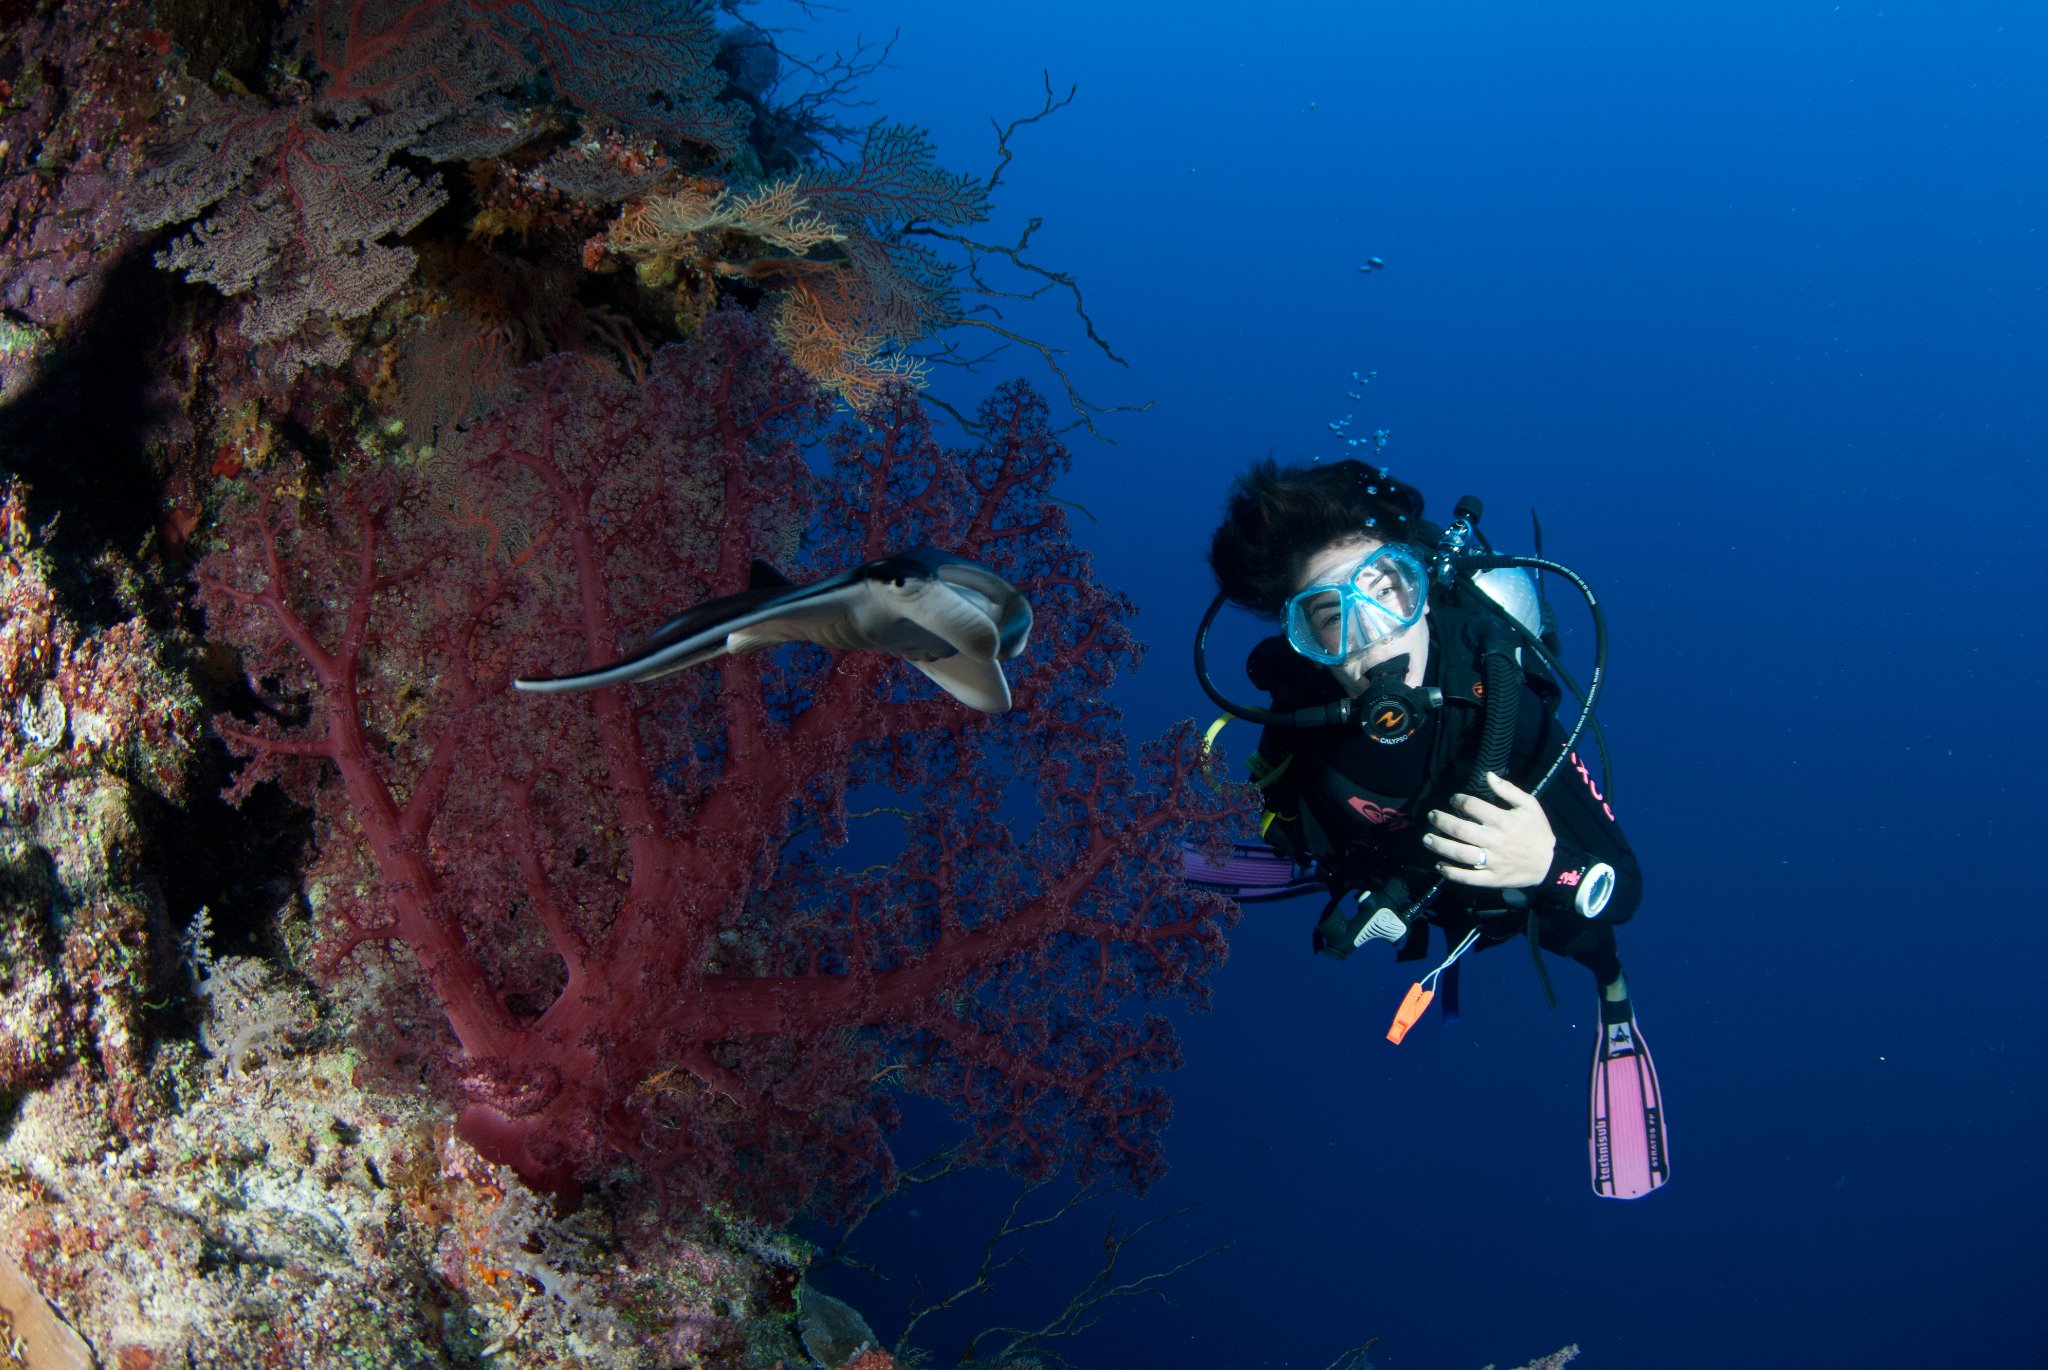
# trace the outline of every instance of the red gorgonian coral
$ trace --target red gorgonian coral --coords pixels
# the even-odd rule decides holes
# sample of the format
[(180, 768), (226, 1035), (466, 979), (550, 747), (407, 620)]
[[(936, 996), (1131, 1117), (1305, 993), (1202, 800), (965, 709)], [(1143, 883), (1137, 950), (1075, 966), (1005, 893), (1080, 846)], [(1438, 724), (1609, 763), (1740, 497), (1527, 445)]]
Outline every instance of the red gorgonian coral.
[[(1130, 755), (1105, 691), (1134, 653), (1126, 600), (1098, 584), (1046, 490), (1068, 461), (1031, 390), (1007, 385), (986, 404), (979, 450), (941, 452), (913, 395), (900, 390), (867, 427), (827, 428), (829, 410), (751, 318), (727, 309), (688, 346), (660, 350), (639, 387), (560, 357), (521, 372), (517, 398), (429, 460), (453, 465), (430, 485), (411, 472), (370, 470), (304, 496), (281, 474), (231, 518), (199, 574), (211, 632), (236, 644), (280, 708), (267, 720), (220, 727), (247, 764), (234, 791), (275, 778), (318, 807), (325, 949), (333, 965), (377, 942), (405, 944), (455, 1032), (470, 1098), (460, 1129), (487, 1154), (558, 1193), (621, 1154), (692, 1196), (725, 1195), (783, 1214), (890, 1178), (891, 1089), (951, 1100), (979, 1158), (1040, 1175), (1062, 1165), (1141, 1184), (1157, 1173), (1166, 1100), (1152, 1077), (1178, 1057), (1166, 1019), (1128, 1016), (1134, 1000), (1203, 1002), (1231, 906), (1180, 883), (1177, 839), (1226, 819), (1233, 801), (1204, 787), (1188, 729)], [(1038, 622), (1006, 716), (976, 715), (890, 657), (795, 647), (582, 696), (517, 695), (507, 680), (612, 660), (680, 607), (742, 586), (751, 557), (776, 559), (800, 579), (921, 542), (986, 562), (1033, 598)], [(814, 476), (803, 454), (822, 435), (831, 471)]]
[(334, 324), (365, 317), (402, 288), (413, 275), (416, 253), (401, 241), (448, 200), (438, 176), (418, 170), (418, 162), (494, 157), (529, 141), (547, 127), (539, 111), (513, 102), (508, 91), (527, 95), (536, 77), (601, 127), (617, 126), (692, 148), (715, 161), (737, 152), (745, 129), (744, 111), (716, 99), (725, 78), (713, 67), (717, 33), (708, 4), (670, 0), (301, 0), (286, 16), (289, 45), (304, 55), (306, 71), (281, 61), (273, 91), (223, 95), (188, 79), (173, 82), (174, 115), (155, 164), (139, 178), (126, 208), (133, 226), (154, 229), (191, 223), (158, 257), (159, 265), (247, 300), (239, 326), (252, 341), (269, 346), (277, 369), (289, 375), (308, 363), (340, 365), (354, 345)]

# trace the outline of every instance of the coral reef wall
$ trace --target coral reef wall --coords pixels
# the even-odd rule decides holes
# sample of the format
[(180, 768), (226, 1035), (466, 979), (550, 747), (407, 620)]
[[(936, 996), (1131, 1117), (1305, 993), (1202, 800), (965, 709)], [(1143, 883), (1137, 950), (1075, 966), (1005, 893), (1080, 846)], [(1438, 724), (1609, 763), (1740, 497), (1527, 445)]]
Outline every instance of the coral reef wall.
[[(1050, 493), (1070, 459), (1029, 387), (997, 386), (953, 448), (934, 437), (918, 348), (970, 321), (992, 179), (945, 169), (920, 129), (843, 121), (858, 57), (811, 89), (740, 8), (661, 0), (0, 1), (0, 1168), (0, 1256), (103, 1366), (767, 1365), (802, 1362), (798, 1291), (811, 1251), (776, 1230), (792, 1214), (838, 1212), (894, 1183), (890, 1137), (906, 1092), (945, 1101), (975, 1162), (1142, 1185), (1157, 1174), (1175, 1042), (1158, 1006), (1203, 1003), (1230, 909), (1178, 881), (1179, 838), (1208, 836), (1233, 799), (1206, 786), (1188, 730), (1133, 748), (1104, 692), (1138, 649)], [(791, 647), (624, 691), (532, 698), (508, 683), (616, 657), (689, 603), (744, 588), (757, 557), (807, 580), (923, 542), (976, 558), (1015, 583), (1039, 611), (1008, 715), (980, 716), (890, 656)], [(0, 1303), (25, 1328), (43, 1303)]]

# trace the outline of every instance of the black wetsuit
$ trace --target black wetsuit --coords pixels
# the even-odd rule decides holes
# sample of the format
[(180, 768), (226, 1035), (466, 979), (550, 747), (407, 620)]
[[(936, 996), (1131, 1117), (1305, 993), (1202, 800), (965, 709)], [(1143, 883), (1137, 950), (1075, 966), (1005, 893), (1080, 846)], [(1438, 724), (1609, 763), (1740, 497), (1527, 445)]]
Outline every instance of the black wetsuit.
[[(1479, 750), (1482, 670), (1458, 644), (1463, 638), (1459, 612), (1432, 599), (1431, 651), (1423, 682), (1444, 691), (1444, 707), (1428, 712), (1418, 733), (1399, 744), (1377, 743), (1351, 724), (1311, 729), (1267, 727), (1255, 771), (1273, 778), (1264, 786), (1267, 808), (1277, 816), (1265, 829), (1270, 845), (1301, 862), (1312, 856), (1347, 889), (1381, 891), (1396, 879), (1418, 896), (1437, 878), (1436, 857), (1419, 840), (1430, 828), (1427, 815), (1467, 788)], [(1454, 939), (1476, 925), (1486, 946), (1524, 933), (1532, 905), (1539, 945), (1585, 965), (1603, 986), (1621, 973), (1612, 927), (1633, 917), (1642, 895), (1641, 867), (1587, 767), (1570, 757), (1539, 799), (1556, 837), (1556, 854), (1541, 884), (1512, 892), (1447, 882), (1430, 905), (1433, 920)], [(1558, 689), (1539, 671), (1525, 677), (1507, 778), (1525, 790), (1533, 786), (1555, 758), (1570, 730), (1557, 716)], [(1290, 710), (1341, 699), (1343, 690), (1328, 670), (1298, 657), (1277, 637), (1259, 645), (1249, 666), (1253, 679), (1273, 694), (1276, 708)], [(1584, 917), (1575, 906), (1580, 887), (1600, 863), (1613, 870), (1613, 892), (1595, 917)], [(1402, 954), (1423, 955), (1420, 941)]]

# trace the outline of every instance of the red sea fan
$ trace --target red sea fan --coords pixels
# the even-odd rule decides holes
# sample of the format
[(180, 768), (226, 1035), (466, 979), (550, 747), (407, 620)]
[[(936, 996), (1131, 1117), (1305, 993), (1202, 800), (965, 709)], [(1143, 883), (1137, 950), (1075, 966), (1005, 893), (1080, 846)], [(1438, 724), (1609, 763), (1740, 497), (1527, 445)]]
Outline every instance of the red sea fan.
[[(399, 472), (367, 473), (302, 499), (279, 477), (234, 519), (200, 573), (212, 633), (240, 645), (255, 675), (307, 713), (220, 727), (249, 762), (236, 787), (281, 778), (318, 806), (322, 857), (315, 883), (331, 965), (369, 942), (403, 943), (456, 1034), (470, 1097), (461, 1130), (488, 1155), (558, 1192), (620, 1155), (697, 1197), (730, 1196), (775, 1214), (851, 1196), (891, 1175), (892, 1088), (951, 1100), (981, 1157), (1037, 1175), (1061, 1165), (1141, 1184), (1157, 1173), (1166, 1102), (1153, 1077), (1178, 1057), (1164, 1018), (1131, 1014), (1141, 1001), (1202, 1003), (1230, 907), (1179, 882), (1177, 837), (1224, 819), (1231, 800), (1204, 789), (1185, 728), (1131, 758), (1104, 692), (1133, 654), (1124, 599), (1100, 587), (1046, 490), (1067, 462), (1034, 393), (1006, 387), (982, 411), (991, 438), (974, 453), (939, 450), (913, 397), (900, 389), (869, 426), (831, 430), (829, 475), (813, 476), (802, 452), (826, 432), (827, 408), (752, 318), (727, 310), (689, 346), (662, 349), (638, 388), (560, 358), (521, 373), (520, 394), (433, 459), (461, 464), (461, 516)], [(647, 684), (568, 697), (515, 695), (507, 679), (611, 660), (683, 604), (737, 588), (764, 553), (802, 576), (921, 541), (985, 561), (1032, 596), (1039, 624), (1013, 681), (1017, 709), (994, 719), (968, 711), (892, 658), (800, 648), (701, 667)], [(478, 535), (517, 521), (519, 538)]]
[(513, 146), (540, 130), (536, 117), (491, 98), (540, 74), (587, 116), (725, 157), (738, 149), (745, 116), (715, 98), (724, 78), (712, 67), (716, 34), (706, 5), (665, 0), (397, 0), (311, 1), (289, 21), (318, 76), (265, 96), (219, 96), (199, 83), (183, 83), (176, 97), (184, 106), (155, 165), (140, 178), (128, 210), (131, 225), (153, 229), (197, 220), (158, 257), (159, 264), (234, 296), (248, 296), (240, 327), (253, 341), (273, 346), (275, 366), (288, 373), (309, 362), (339, 364), (352, 348), (334, 323), (364, 317), (405, 285), (416, 263), (412, 250), (393, 240), (420, 226), (448, 197), (436, 178), (409, 170), (401, 157), (479, 155)]
[(989, 185), (977, 178), (938, 167), (928, 133), (912, 125), (877, 123), (867, 131), (859, 159), (849, 167), (809, 172), (799, 179), (799, 189), (806, 199), (837, 220), (878, 227), (922, 221), (955, 227), (985, 220), (990, 210)]
[(381, 107), (430, 105), (455, 114), (482, 95), (501, 90), (531, 76), (544, 76), (557, 95), (597, 121), (703, 149), (719, 160), (737, 151), (746, 129), (745, 111), (717, 100), (725, 78), (713, 65), (718, 46), (713, 6), (703, 0), (347, 0), (311, 0), (303, 22), (315, 63), (325, 78), (324, 99), (362, 102)]
[(226, 100), (194, 87), (182, 141), (140, 179), (130, 206), (130, 222), (149, 229), (205, 216), (158, 257), (159, 265), (213, 285), (227, 296), (248, 295), (241, 330), (255, 342), (277, 345), (285, 371), (308, 361), (338, 363), (351, 346), (328, 322), (362, 317), (404, 285), (416, 261), (410, 249), (381, 241), (411, 231), (446, 201), (445, 191), (421, 181), (389, 160), (419, 133), (426, 122), (415, 110), (356, 115), (337, 120), (318, 118), (308, 106), (271, 106), (243, 97)]

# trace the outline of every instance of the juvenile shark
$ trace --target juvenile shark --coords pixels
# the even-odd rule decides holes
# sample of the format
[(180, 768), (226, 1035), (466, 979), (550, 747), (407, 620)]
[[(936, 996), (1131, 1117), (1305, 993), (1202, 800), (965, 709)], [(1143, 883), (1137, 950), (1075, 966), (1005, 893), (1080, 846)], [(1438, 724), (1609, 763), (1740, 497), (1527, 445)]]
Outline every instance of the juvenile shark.
[(748, 590), (710, 600), (672, 619), (625, 659), (573, 675), (513, 681), (517, 689), (534, 692), (576, 691), (650, 679), (725, 655), (759, 651), (789, 642), (808, 642), (833, 650), (883, 651), (915, 666), (956, 699), (984, 713), (1002, 713), (1011, 707), (1010, 690), (1000, 664), (1024, 652), (1033, 618), (1028, 600), (1007, 581), (986, 567), (936, 548), (920, 547), (902, 551), (805, 585), (794, 584), (764, 560), (753, 560)]

